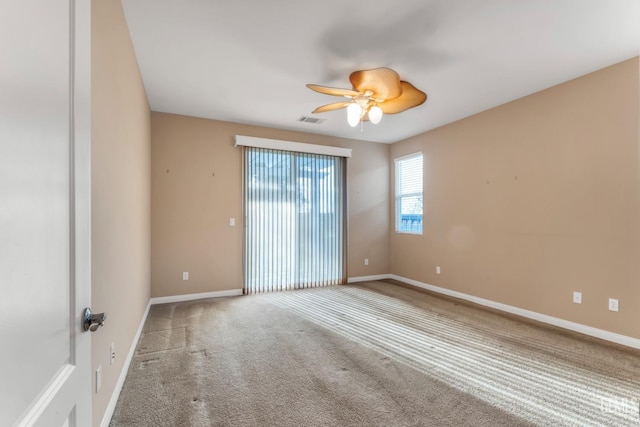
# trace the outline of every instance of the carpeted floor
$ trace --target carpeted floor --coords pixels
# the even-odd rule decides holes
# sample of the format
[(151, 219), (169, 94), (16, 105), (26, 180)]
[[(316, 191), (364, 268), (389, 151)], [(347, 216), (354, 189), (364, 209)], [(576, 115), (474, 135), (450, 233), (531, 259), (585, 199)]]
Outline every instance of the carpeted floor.
[(110, 426), (479, 426), (576, 425), (639, 426), (640, 352), (582, 336), (389, 283), (369, 282), (364, 284), (158, 305), (152, 307)]

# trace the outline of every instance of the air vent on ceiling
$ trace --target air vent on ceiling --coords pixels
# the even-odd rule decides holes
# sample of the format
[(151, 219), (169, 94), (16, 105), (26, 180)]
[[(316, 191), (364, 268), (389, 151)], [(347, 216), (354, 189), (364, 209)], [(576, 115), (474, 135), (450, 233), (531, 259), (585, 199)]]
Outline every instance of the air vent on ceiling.
[(323, 123), (326, 119), (317, 118), (313, 117), (305, 116), (301, 116), (297, 121), (306, 123), (319, 124)]

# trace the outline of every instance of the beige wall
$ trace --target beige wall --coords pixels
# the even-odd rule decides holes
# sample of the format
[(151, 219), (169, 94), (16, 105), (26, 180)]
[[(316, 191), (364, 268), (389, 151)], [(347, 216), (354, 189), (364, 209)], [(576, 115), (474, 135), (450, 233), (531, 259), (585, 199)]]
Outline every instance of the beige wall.
[[(638, 57), (426, 133), (392, 145), (390, 163), (393, 172), (393, 158), (420, 150), (424, 152), (424, 233), (421, 237), (392, 233), (390, 237), (390, 272), (401, 276), (640, 339), (640, 234), (639, 77)], [(620, 313), (608, 311), (607, 302), (610, 297), (620, 300)], [(583, 291), (583, 305), (572, 304), (572, 291)], [(436, 264), (442, 267), (442, 275), (435, 275)], [(389, 211), (393, 214), (392, 197)]]
[[(314, 135), (154, 112), (152, 118), (152, 297), (238, 289), (242, 288), (242, 190), (241, 149), (233, 146), (235, 134), (353, 148), (353, 157), (348, 160), (349, 254), (348, 273), (350, 277), (388, 273), (388, 183), (388, 145)], [(189, 271), (189, 281), (182, 281), (182, 271)], [(236, 218), (236, 227), (229, 227), (229, 218)], [(369, 258), (370, 266), (364, 266), (364, 258)]]
[[(93, 398), (93, 425), (98, 427), (103, 417), (150, 296), (150, 112), (121, 5), (119, 0), (93, 0), (92, 5), (92, 237), (92, 309), (108, 313), (106, 326), (92, 335), (92, 360), (93, 372), (100, 364), (102, 368), (102, 388)], [(109, 345), (115, 343), (117, 356), (113, 365), (109, 364)]]

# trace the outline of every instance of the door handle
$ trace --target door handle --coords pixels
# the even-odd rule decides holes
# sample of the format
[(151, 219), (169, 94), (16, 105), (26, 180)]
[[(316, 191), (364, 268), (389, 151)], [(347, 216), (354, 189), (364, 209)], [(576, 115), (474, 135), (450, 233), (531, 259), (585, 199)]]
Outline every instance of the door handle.
[(83, 329), (86, 333), (86, 331), (94, 332), (104, 325), (105, 321), (106, 321), (107, 317), (105, 313), (101, 313), (93, 314), (90, 308), (85, 308), (83, 315)]

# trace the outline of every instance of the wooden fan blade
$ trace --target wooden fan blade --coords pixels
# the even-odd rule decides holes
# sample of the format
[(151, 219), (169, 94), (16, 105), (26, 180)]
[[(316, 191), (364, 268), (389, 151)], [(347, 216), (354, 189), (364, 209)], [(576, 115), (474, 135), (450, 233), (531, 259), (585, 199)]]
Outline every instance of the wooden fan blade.
[(337, 96), (354, 97), (359, 95), (359, 93), (355, 91), (348, 89), (335, 88), (331, 87), (323, 86), (312, 84), (305, 85), (310, 89), (320, 93)]
[(340, 103), (335, 103), (322, 106), (315, 109), (312, 113), (319, 113), (324, 112), (345, 108), (351, 104), (351, 102), (338, 102)]
[(373, 98), (380, 98), (385, 100), (399, 97), (402, 93), (399, 75), (395, 71), (388, 68), (377, 68), (377, 69), (357, 71), (350, 74), (350, 80), (355, 90), (364, 93), (368, 90), (373, 92)]
[(426, 101), (428, 95), (416, 88), (410, 83), (405, 81), (401, 81), (402, 90), (402, 94), (396, 98), (387, 100), (377, 105), (379, 106), (385, 114), (395, 114), (420, 105)]

